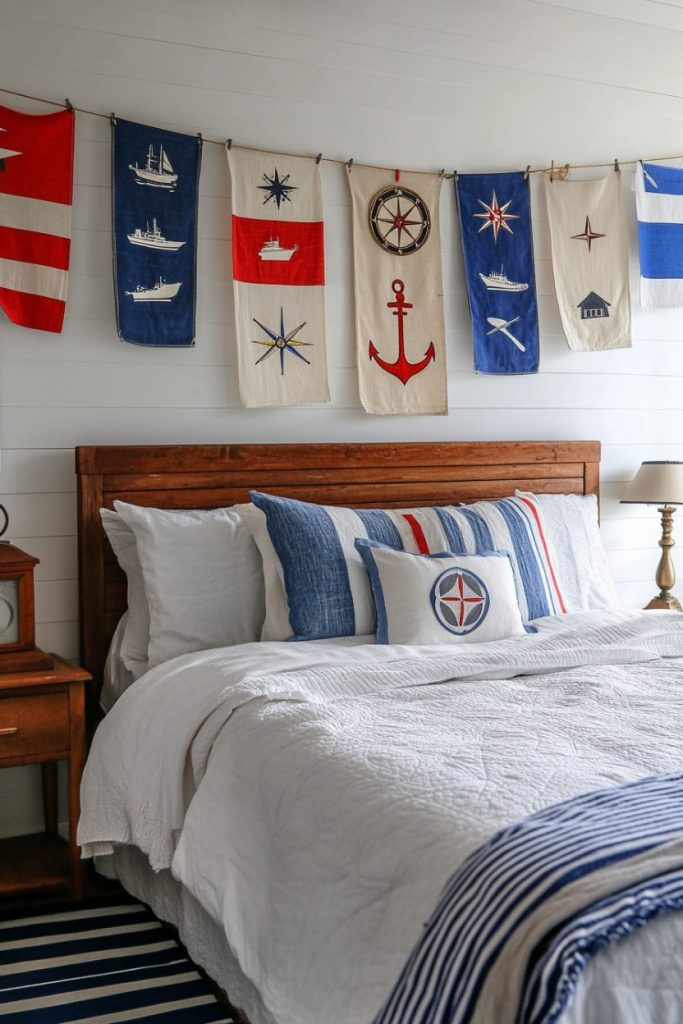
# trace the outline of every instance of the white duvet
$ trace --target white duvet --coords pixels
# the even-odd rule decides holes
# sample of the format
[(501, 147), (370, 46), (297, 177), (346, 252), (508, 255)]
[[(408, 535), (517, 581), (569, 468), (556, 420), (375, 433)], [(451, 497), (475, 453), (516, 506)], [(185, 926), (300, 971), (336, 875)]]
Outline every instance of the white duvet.
[[(87, 857), (125, 843), (141, 847), (155, 868), (169, 868), (223, 928), (242, 968), (279, 1024), (368, 1024), (386, 997), (445, 883), (466, 856), (496, 830), (544, 806), (591, 789), (681, 768), (683, 705), (683, 616), (670, 613), (587, 613), (542, 620), (538, 634), (490, 644), (424, 648), (304, 644), (254, 644), (181, 657), (144, 675), (117, 703), (97, 731), (83, 779), (79, 840)], [(639, 997), (627, 985), (610, 986), (609, 973), (618, 958), (616, 946), (592, 965), (567, 1017), (579, 1024), (628, 1020), (629, 1002)], [(681, 915), (673, 914), (623, 943), (625, 961), (642, 964), (649, 948), (654, 960), (681, 929)], [(663, 993), (658, 1024), (683, 1020), (683, 992)]]

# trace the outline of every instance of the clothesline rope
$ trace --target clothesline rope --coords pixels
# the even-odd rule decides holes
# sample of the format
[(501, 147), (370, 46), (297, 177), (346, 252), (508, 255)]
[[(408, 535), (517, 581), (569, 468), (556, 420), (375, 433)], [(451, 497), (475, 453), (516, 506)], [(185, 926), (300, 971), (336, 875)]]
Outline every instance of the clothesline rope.
[[(626, 160), (614, 160), (596, 163), (568, 163), (556, 165), (552, 162), (550, 167), (526, 167), (526, 175), (543, 173), (560, 176), (574, 169), (587, 169), (618, 168), (625, 165), (635, 165), (642, 161), (655, 163), (671, 160), (683, 160), (683, 155), (669, 155)], [(1, 93), (74, 111), (91, 116), (111, 120), (112, 115), (74, 105), (69, 100), (59, 101), (0, 87)], [(232, 141), (209, 138), (200, 134), (203, 142), (224, 147), (229, 143), (237, 148), (258, 152), (272, 152), (270, 150), (259, 147), (237, 144)], [(318, 155), (317, 159), (325, 162), (346, 165), (350, 170), (353, 160)], [(284, 152), (284, 156), (313, 157), (312, 153), (298, 153)], [(457, 172), (446, 172), (442, 169), (440, 173), (443, 178), (451, 179), (457, 176)], [(367, 166), (383, 170), (395, 170), (394, 168), (381, 165), (365, 164)], [(402, 168), (406, 173), (429, 174), (435, 172), (408, 170)]]

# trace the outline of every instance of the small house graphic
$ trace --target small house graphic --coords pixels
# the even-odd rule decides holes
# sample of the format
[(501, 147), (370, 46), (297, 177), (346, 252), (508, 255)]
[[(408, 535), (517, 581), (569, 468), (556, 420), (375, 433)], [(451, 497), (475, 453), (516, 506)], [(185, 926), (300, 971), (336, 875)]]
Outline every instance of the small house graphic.
[(592, 291), (576, 306), (581, 310), (581, 319), (596, 319), (609, 317), (608, 306), (612, 305), (596, 293)]

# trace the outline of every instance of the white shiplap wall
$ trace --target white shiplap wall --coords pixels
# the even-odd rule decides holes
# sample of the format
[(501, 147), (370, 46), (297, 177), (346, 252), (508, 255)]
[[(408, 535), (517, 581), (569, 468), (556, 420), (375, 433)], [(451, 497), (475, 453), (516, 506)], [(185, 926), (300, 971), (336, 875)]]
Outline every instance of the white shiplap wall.
[[(0, 85), (180, 130), (257, 145), (422, 169), (507, 170), (526, 166), (677, 153), (683, 149), (683, 8), (643, 0), (378, 0), (0, 0)], [(538, 177), (533, 179), (535, 245), (542, 334), (541, 372), (537, 376), (495, 379), (471, 373), (471, 345), (451, 182), (443, 190), (444, 277), (451, 409), (448, 418), (371, 418), (359, 408), (354, 365), (349, 208), (342, 168), (325, 163), (328, 347), (333, 404), (276, 411), (247, 411), (239, 408), (231, 296), (227, 178), (221, 147), (206, 145), (201, 183), (197, 344), (192, 350), (145, 350), (117, 341), (111, 280), (109, 126), (106, 120), (77, 116), (73, 254), (67, 320), (62, 337), (41, 335), (0, 322), (0, 494), (11, 515), (11, 538), (41, 558), (37, 573), (38, 643), (77, 658), (77, 599), (73, 446), (80, 443), (351, 440), (599, 438), (603, 443), (603, 535), (624, 603), (642, 603), (651, 595), (658, 519), (645, 509), (618, 506), (620, 490), (643, 458), (683, 458), (683, 312), (647, 313), (634, 304), (634, 348), (630, 351), (570, 354), (561, 333), (551, 273), (547, 227)], [(33, 769), (0, 772), (0, 835), (39, 826), (39, 796)], [(632, 280), (637, 295), (635, 222), (628, 167), (624, 183), (633, 245)], [(35, 111), (47, 108), (7, 97), (8, 104)]]

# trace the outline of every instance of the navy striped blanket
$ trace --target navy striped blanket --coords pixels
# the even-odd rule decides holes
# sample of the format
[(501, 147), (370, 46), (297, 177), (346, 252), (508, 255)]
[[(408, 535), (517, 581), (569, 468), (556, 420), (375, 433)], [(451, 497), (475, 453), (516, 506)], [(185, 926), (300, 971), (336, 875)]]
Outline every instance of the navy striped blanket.
[(570, 1003), (578, 979), (587, 961), (605, 947), (666, 911), (683, 908), (683, 774), (652, 776), (637, 782), (581, 795), (543, 810), (502, 831), (473, 853), (452, 877), (375, 1024), (554, 1024)]

